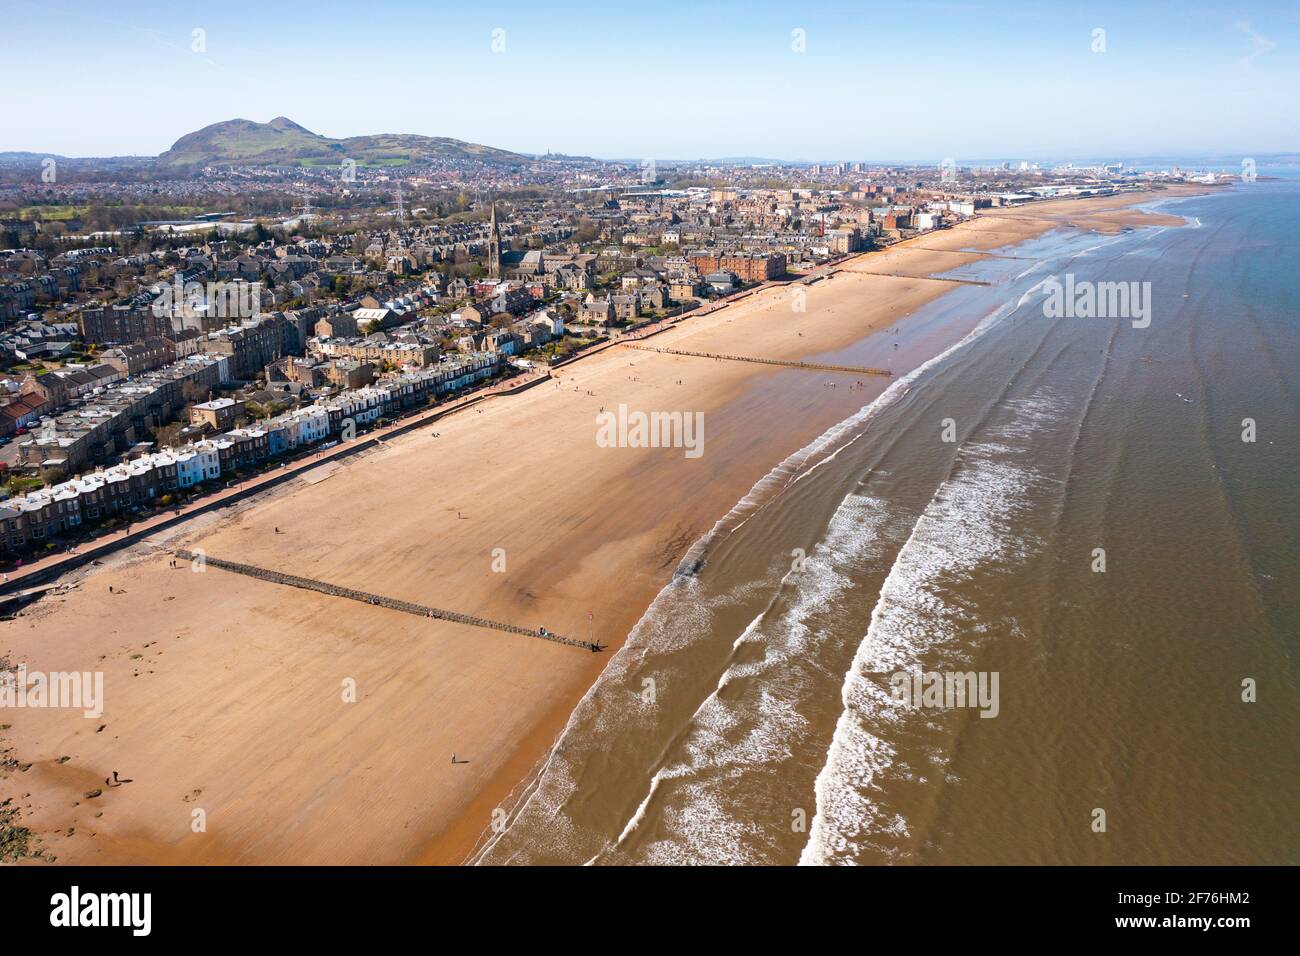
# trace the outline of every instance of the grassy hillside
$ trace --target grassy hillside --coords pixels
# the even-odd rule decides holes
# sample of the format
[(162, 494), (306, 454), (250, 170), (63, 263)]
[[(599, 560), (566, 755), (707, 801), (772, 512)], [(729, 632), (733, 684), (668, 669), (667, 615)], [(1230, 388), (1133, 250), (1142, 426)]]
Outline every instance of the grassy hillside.
[(158, 156), (159, 165), (172, 168), (211, 165), (332, 165), (349, 158), (362, 165), (403, 165), (431, 158), (471, 158), (486, 162), (509, 164), (527, 162), (526, 158), (511, 152), (443, 137), (431, 137), (408, 134), (384, 134), (335, 139), (319, 136), (282, 116), (266, 123), (237, 119), (214, 124), (181, 137), (171, 149)]

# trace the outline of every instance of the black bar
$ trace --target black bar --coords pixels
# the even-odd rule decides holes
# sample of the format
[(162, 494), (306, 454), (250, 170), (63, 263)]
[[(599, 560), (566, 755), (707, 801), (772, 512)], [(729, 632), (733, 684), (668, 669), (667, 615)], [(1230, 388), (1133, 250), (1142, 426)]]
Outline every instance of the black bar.
[[(1293, 872), (1286, 868), (1171, 867), (1167, 868), (878, 868), (831, 872), (755, 869), (668, 869), (306, 868), (118, 868), (18, 866), (0, 869), (5, 944), (78, 935), (82, 942), (152, 940), (203, 945), (283, 939), (301, 944), (405, 938), (468, 945), (496, 942), (517, 931), (534, 939), (562, 932), (621, 946), (640, 938), (690, 946), (696, 924), (735, 944), (754, 934), (769, 949), (786, 949), (777, 941), (793, 932), (789, 947), (802, 949), (824, 933), (871, 948), (886, 940), (921, 945), (991, 947), (1005, 941), (1072, 942), (1083, 939), (1186, 942), (1196, 938), (1229, 947), (1260, 930), (1277, 935), (1290, 925)], [(149, 934), (138, 937), (130, 924), (110, 927), (52, 926), (56, 905), (68, 904), (75, 885), (82, 903), (92, 894), (149, 893)]]

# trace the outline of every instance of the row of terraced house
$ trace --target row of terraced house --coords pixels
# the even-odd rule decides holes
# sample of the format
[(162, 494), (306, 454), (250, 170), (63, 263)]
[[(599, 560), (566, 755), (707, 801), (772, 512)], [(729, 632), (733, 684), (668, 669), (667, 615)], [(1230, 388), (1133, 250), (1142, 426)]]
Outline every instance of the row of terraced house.
[(54, 538), (153, 503), (156, 499), (215, 481), (238, 470), (253, 468), (271, 458), (316, 445), (349, 432), (356, 432), (382, 418), (426, 404), (431, 398), (461, 389), (492, 375), (499, 367), (499, 357), (485, 352), (455, 357), (423, 369), (386, 378), (360, 389), (350, 390), (249, 427), (239, 428), (183, 447), (145, 454), (125, 462), (82, 475), (0, 503), (0, 543), (6, 551), (21, 552)]

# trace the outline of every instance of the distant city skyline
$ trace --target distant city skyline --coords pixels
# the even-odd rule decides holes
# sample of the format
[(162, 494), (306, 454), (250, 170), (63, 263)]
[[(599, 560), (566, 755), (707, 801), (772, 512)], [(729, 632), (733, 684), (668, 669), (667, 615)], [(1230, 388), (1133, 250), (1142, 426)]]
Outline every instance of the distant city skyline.
[(359, 5), (328, 0), (308, 8), (234, 3), (216, 7), (145, 2), (107, 8), (89, 2), (41, 3), (0, 0), (5, 29), (0, 52), (25, 95), (7, 101), (0, 151), (46, 152), (70, 156), (154, 155), (196, 128), (238, 117), (264, 122), (280, 114), (329, 137), (398, 132), (445, 136), (521, 152), (687, 160), (744, 156), (793, 161), (956, 159), (1245, 155), (1300, 151), (1300, 67), (1296, 55), (1300, 13), (1286, 2), (1176, 7), (1149, 3), (1082, 3), (1050, 11), (1032, 3), (920, 3), (874, 8), (860, 3), (822, 2), (803, 10), (759, 3), (635, 5), (502, 3), (446, 8), (408, 2)]

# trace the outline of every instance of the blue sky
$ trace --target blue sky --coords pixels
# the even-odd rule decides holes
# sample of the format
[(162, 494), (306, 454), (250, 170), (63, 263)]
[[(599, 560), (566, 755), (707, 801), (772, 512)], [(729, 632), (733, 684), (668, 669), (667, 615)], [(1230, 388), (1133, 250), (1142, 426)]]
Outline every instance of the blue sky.
[[(799, 159), (1047, 158), (1300, 151), (1300, 4), (1290, 2), (1225, 4), (1188, 2), (1061, 3), (793, 2), (441, 2), (227, 0), (223, 3), (0, 0), (0, 58), (8, 84), (0, 148), (76, 155), (153, 154), (184, 133), (233, 116), (263, 121), (282, 114), (325, 136), (401, 132), (448, 136), (526, 152), (556, 151), (610, 157), (688, 158), (744, 155)], [(206, 52), (193, 51), (195, 29), (203, 30)], [(1094, 52), (1097, 29), (1104, 30), (1104, 52)], [(795, 52), (796, 30), (803, 30), (804, 52)]]

